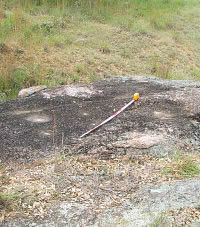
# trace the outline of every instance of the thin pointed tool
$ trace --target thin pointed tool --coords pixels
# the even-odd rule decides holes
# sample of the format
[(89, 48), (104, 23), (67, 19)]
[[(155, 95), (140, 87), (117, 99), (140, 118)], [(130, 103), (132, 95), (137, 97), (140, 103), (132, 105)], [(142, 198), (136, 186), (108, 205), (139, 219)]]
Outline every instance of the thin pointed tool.
[(88, 131), (80, 136), (80, 138), (81, 138), (87, 135), (95, 130), (105, 124), (111, 120), (126, 109), (128, 107), (132, 104), (139, 99), (139, 93), (135, 93), (133, 97), (133, 100), (132, 100), (123, 107), (118, 111), (114, 113), (114, 114), (98, 125)]

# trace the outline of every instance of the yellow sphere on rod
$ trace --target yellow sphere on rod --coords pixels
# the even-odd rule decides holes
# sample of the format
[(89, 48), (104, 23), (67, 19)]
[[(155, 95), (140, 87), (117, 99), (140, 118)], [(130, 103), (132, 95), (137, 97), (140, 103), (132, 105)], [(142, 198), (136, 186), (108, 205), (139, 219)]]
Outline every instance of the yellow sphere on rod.
[(133, 98), (136, 102), (139, 98), (139, 93), (135, 93), (133, 97)]

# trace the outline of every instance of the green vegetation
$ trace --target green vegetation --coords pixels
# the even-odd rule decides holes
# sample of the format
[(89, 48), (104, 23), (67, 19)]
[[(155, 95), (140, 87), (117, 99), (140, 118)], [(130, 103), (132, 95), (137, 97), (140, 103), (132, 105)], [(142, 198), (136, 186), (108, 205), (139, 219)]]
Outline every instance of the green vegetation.
[(4, 212), (13, 212), (11, 211), (16, 210), (16, 208), (13, 204), (14, 201), (18, 201), (16, 200), (18, 199), (16, 195), (8, 194), (0, 193), (0, 214), (1, 216), (1, 211), (4, 210)]
[(192, 177), (200, 175), (200, 169), (199, 165), (195, 163), (195, 161), (191, 159), (187, 159), (182, 162), (178, 164), (178, 166), (179, 174), (185, 177)]
[(16, 195), (12, 195), (2, 194), (1, 192), (0, 197), (0, 202), (3, 203), (13, 200), (16, 200), (17, 198), (17, 196)]
[(167, 216), (166, 216), (163, 214), (155, 218), (154, 222), (153, 223), (148, 226), (150, 227), (165, 227), (170, 226), (170, 224), (168, 220)]
[[(101, 205), (109, 209), (123, 204), (124, 199), (130, 199), (135, 191), (135, 185), (155, 184), (155, 178), (159, 183), (168, 181), (171, 182), (176, 179), (183, 179), (183, 177), (190, 177), (197, 176), (199, 172), (200, 155), (198, 153), (188, 156), (179, 153), (167, 158), (158, 159), (151, 156), (142, 158), (146, 161), (138, 162), (137, 158), (134, 163), (128, 155), (116, 156), (116, 158), (103, 160), (99, 159), (94, 156), (89, 159), (85, 154), (75, 154), (71, 151), (57, 153), (52, 156), (40, 159), (32, 163), (17, 163), (10, 162), (0, 167), (0, 217), (3, 213), (5, 220), (10, 218), (27, 218), (39, 216), (44, 217), (49, 206), (65, 201), (67, 202), (74, 201), (81, 204), (88, 204), (88, 199), (93, 202), (92, 210), (98, 209)], [(152, 216), (153, 223), (148, 226), (170, 226), (169, 212), (156, 216)], [(116, 225), (122, 226), (130, 223), (125, 219), (119, 217), (116, 221)], [(171, 170), (165, 172), (165, 175), (159, 173), (163, 168)]]
[(200, 4), (198, 0), (126, 0), (41, 0), (9, 0), (5, 1), (1, 0), (0, 5), (0, 93), (4, 93), (9, 98), (16, 97), (19, 90), (25, 87), (43, 84), (50, 86), (73, 83), (92, 82), (107, 76), (124, 75), (154, 75), (161, 78), (172, 79), (179, 79), (200, 80), (200, 29), (198, 25), (200, 21)]
[(169, 175), (173, 176), (174, 175), (178, 177), (183, 177), (185, 178), (199, 176), (200, 174), (200, 167), (198, 162), (193, 158), (189, 156), (185, 156), (180, 154), (181, 153), (177, 153), (175, 156), (171, 157), (171, 159), (170, 164), (163, 169), (162, 174)]

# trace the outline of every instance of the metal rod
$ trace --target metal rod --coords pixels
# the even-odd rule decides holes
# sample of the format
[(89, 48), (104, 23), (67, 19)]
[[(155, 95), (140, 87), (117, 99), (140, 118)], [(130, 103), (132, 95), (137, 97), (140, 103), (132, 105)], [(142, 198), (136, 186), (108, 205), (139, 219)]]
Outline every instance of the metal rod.
[(116, 112), (111, 116), (98, 125), (88, 131), (80, 136), (80, 138), (81, 138), (87, 135), (98, 128), (105, 124), (111, 120), (123, 111), (132, 104), (139, 99), (139, 93), (135, 93), (133, 97), (133, 100), (132, 100), (123, 107), (118, 111)]

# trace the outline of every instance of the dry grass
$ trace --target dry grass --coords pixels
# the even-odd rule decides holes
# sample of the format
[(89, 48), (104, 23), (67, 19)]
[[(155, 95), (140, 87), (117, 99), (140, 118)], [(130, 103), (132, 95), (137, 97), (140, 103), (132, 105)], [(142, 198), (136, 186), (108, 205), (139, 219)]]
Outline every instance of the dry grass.
[[(25, 86), (31, 86), (45, 83), (49, 86), (79, 82), (87, 83), (100, 79), (118, 75), (154, 75), (158, 77), (169, 79), (185, 79), (200, 80), (200, 37), (199, 22), (200, 8), (199, 4), (181, 9), (178, 15), (174, 15), (173, 22), (169, 17), (159, 20), (159, 13), (152, 14), (151, 20), (138, 16), (137, 21), (130, 16), (126, 18), (123, 14), (115, 20), (111, 18), (107, 20), (96, 19), (78, 14), (62, 13), (55, 10), (55, 14), (44, 11), (37, 11), (30, 13), (21, 9), (14, 9), (7, 13), (4, 7), (0, 6), (0, 19), (1, 27), (5, 33), (1, 33), (0, 42), (0, 92), (4, 92), (10, 98), (16, 96), (19, 89)], [(111, 160), (95, 160), (90, 157), (58, 155), (52, 158), (38, 161), (30, 165), (18, 165), (11, 162), (7, 167), (3, 166), (0, 170), (0, 210), (1, 220), (14, 217), (45, 216), (49, 206), (63, 200), (90, 204), (93, 210), (99, 212), (105, 208), (120, 206), (124, 198), (129, 198), (132, 192), (137, 189), (133, 185), (149, 183), (159, 183), (173, 179), (180, 179), (199, 175), (199, 156), (187, 157), (172, 157), (161, 160), (155, 160), (149, 157), (143, 157), (137, 160), (131, 160), (126, 156)], [(9, 17), (4, 15), (10, 13)]]
[[(152, 18), (149, 22), (145, 16), (141, 16), (136, 20), (129, 18), (123, 19), (127, 22), (122, 26), (121, 14), (113, 16), (114, 21), (101, 21), (86, 17), (78, 13), (71, 15), (70, 11), (62, 12), (57, 9), (52, 12), (44, 13), (42, 10), (31, 14), (27, 11), (20, 9), (14, 9), (9, 13), (0, 6), (1, 30), (6, 32), (1, 34), (0, 41), (7, 49), (7, 51), (0, 51), (0, 58), (1, 56), (0, 67), (1, 71), (0, 78), (19, 77), (19, 75), (15, 76), (16, 68), (24, 71), (25, 75), (25, 79), (19, 79), (19, 86), (15, 89), (13, 96), (17, 94), (18, 90), (22, 87), (44, 84), (48, 86), (78, 82), (86, 83), (116, 75), (154, 75), (158, 77), (169, 79), (183, 79), (200, 80), (200, 67), (199, 63), (200, 56), (199, 29), (196, 25), (199, 19), (200, 12), (200, 8), (197, 3), (188, 7), (182, 8), (178, 14), (173, 14), (174, 20), (169, 22), (166, 15), (165, 21), (158, 21), (162, 16), (152, 11)], [(14, 84), (12, 84), (0, 89), (7, 94)], [(161, 28), (171, 22), (171, 27)], [(129, 22), (130, 26), (125, 24)], [(98, 38), (101, 33), (101, 39)]]
[[(184, 175), (180, 174), (180, 160), (182, 160), (181, 165), (184, 163), (184, 169), (187, 169), (187, 162), (183, 161), (189, 158), (182, 155), (181, 159), (165, 159), (157, 160), (151, 157), (144, 156), (135, 160), (130, 160), (129, 156), (124, 156), (110, 160), (101, 160), (95, 159), (89, 156), (85, 157), (84, 155), (72, 156), (59, 154), (47, 159), (43, 159), (31, 164), (20, 165), (12, 163), (1, 169), (1, 189), (0, 193), (1, 209), (1, 220), (16, 217), (44, 217), (47, 213), (48, 207), (61, 201), (76, 202), (83, 204), (87, 204), (93, 211), (98, 213), (109, 207), (121, 206), (124, 199), (128, 199), (135, 190), (137, 190), (137, 185), (149, 183), (153, 183), (157, 184), (175, 179), (183, 179)], [(173, 171), (166, 172), (167, 167), (173, 169)], [(194, 160), (199, 161), (199, 155), (196, 155)], [(190, 174), (191, 177), (196, 175)]]

